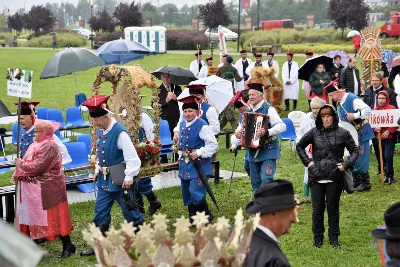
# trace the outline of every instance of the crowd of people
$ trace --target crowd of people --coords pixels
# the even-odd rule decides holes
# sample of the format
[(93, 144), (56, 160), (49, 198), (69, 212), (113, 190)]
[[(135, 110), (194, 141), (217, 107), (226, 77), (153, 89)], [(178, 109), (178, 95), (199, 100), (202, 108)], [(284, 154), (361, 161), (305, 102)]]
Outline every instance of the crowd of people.
[[(280, 154), (280, 135), (286, 131), (286, 126), (276, 108), (263, 97), (270, 85), (250, 81), (254, 68), (274, 68), (276, 77), (281, 73), (283, 83), (285, 110), (289, 112), (292, 99), (292, 110), (296, 110), (299, 96), (299, 67), (292, 52), (288, 52), (281, 71), (272, 51), (268, 52), (267, 60), (263, 62), (261, 53), (255, 54), (255, 63), (247, 57), (247, 50), (240, 50), (241, 58), (235, 62), (231, 56), (225, 54), (220, 66), (213, 66), (213, 58), (208, 57), (205, 64), (200, 51), (195, 54), (195, 59), (190, 64), (190, 69), (197, 78), (203, 78), (214, 74), (232, 82), (233, 97), (225, 111), (219, 114), (215, 107), (206, 101), (207, 84), (186, 84), (190, 95), (181, 99), (182, 86), (171, 84), (171, 74), (162, 74), (159, 89), (159, 101), (151, 104), (161, 106), (160, 117), (168, 122), (171, 137), (179, 148), (179, 163), (178, 176), (181, 180), (182, 198), (190, 219), (198, 212), (205, 212), (209, 221), (213, 221), (213, 214), (206, 200), (206, 191), (203, 174), (207, 179), (214, 175), (212, 160), (216, 158), (218, 144), (215, 137), (229, 121), (234, 131), (231, 141), (231, 152), (237, 151), (243, 144), (244, 140), (254, 139), (261, 140), (256, 146), (248, 146), (245, 156), (244, 167), (250, 178), (254, 198), (245, 209), (252, 214), (261, 213), (260, 224), (253, 235), (247, 266), (291, 266), (279, 248), (277, 238), (289, 232), (291, 224), (297, 222), (294, 210), (296, 204), (293, 186), (289, 181), (274, 179)], [(328, 237), (332, 247), (340, 249), (339, 236), (340, 199), (346, 174), (352, 176), (355, 190), (361, 192), (371, 189), (370, 176), (370, 140), (374, 145), (374, 151), (380, 163), (376, 134), (381, 134), (385, 183), (394, 183), (393, 159), (398, 127), (382, 128), (372, 128), (368, 122), (369, 115), (373, 109), (382, 110), (397, 108), (396, 95), (393, 89), (383, 86), (383, 74), (379, 72), (372, 74), (371, 86), (365, 89), (364, 98), (360, 99), (362, 90), (356, 58), (349, 58), (347, 68), (342, 66), (338, 55), (333, 58), (334, 67), (326, 71), (324, 64), (319, 64), (303, 86), (310, 108), (302, 120), (297, 133), (297, 144), (296, 149), (305, 168), (304, 179), (304, 193), (312, 199), (312, 228), (314, 236), (313, 247), (320, 248), (324, 243), (324, 211), (328, 211)], [(21, 125), (26, 131), (21, 138), (21, 154), (12, 180), (20, 185), (18, 220), (20, 231), (28, 235), (39, 244), (60, 237), (63, 244), (62, 259), (71, 256), (76, 250), (69, 236), (73, 228), (66, 198), (65, 179), (60, 167), (70, 161), (64, 147), (53, 135), (56, 125), (50, 122), (35, 120), (34, 109), (38, 103), (23, 103), (21, 111)], [(82, 103), (88, 110), (96, 130), (96, 151), (97, 163), (93, 179), (97, 181), (98, 191), (94, 208), (95, 214), (93, 221), (103, 235), (110, 229), (112, 203), (117, 202), (125, 219), (136, 227), (144, 223), (144, 214), (143, 194), (149, 200), (148, 214), (153, 215), (161, 208), (161, 203), (152, 190), (151, 179), (138, 177), (141, 162), (126, 128), (112, 116), (107, 103), (109, 96), (97, 95)], [(141, 116), (142, 137), (153, 142), (152, 121), (144, 111)], [(252, 131), (254, 125), (249, 124), (248, 114), (257, 114), (268, 121), (264, 126)], [(348, 123), (357, 133), (356, 141), (349, 131), (341, 127), (340, 123)], [(95, 255), (94, 249), (81, 252), (82, 256)], [(392, 260), (399, 260), (399, 253), (395, 252)], [(307, 51), (305, 56), (312, 58), (312, 51)], [(239, 109), (240, 117), (236, 116), (235, 109)], [(162, 157), (161, 162), (167, 162), (168, 158)], [(399, 247), (395, 240), (393, 247)]]

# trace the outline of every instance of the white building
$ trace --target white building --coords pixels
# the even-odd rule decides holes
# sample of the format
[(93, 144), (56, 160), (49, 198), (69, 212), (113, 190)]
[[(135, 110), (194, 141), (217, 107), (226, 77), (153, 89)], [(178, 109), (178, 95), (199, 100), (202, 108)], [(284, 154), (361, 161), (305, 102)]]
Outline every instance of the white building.
[(372, 8), (379, 7), (392, 6), (397, 5), (400, 1), (398, 0), (364, 0), (369, 7)]

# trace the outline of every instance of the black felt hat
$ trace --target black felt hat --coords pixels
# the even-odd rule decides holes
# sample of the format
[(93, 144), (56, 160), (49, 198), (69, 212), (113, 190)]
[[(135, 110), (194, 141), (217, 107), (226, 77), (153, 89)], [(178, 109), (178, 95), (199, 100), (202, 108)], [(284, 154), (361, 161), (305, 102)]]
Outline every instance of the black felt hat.
[(384, 219), (386, 226), (386, 230), (384, 229), (375, 229), (372, 233), (373, 236), (378, 239), (395, 240), (399, 240), (400, 242), (400, 202), (394, 204), (387, 209), (384, 214)]
[(246, 207), (246, 212), (253, 214), (260, 213), (262, 214), (275, 212), (277, 211), (295, 207), (297, 205), (294, 194), (294, 189), (292, 183), (288, 181), (284, 180), (276, 180), (266, 184), (256, 191), (254, 197), (254, 201), (249, 202)]

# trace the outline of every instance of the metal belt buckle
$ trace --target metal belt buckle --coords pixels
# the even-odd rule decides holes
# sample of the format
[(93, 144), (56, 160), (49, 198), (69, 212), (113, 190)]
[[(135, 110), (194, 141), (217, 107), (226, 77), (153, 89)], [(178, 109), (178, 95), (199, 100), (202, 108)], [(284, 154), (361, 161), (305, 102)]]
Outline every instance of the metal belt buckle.
[(107, 167), (103, 167), (101, 168), (104, 176), (105, 178), (109, 173), (109, 168)]

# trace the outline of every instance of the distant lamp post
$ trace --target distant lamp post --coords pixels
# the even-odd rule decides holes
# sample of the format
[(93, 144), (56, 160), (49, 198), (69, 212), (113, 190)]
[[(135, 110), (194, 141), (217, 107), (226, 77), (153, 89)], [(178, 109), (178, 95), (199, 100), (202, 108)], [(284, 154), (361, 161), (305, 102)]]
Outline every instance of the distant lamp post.
[(93, 15), (93, 11), (94, 1), (92, 0), (90, 1), (91, 13), (91, 21), (90, 26), (91, 30), (91, 34), (90, 38), (91, 42), (91, 49), (93, 49), (94, 48), (93, 43), (93, 34), (92, 23), (93, 23), (92, 19)]

